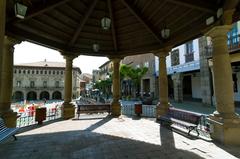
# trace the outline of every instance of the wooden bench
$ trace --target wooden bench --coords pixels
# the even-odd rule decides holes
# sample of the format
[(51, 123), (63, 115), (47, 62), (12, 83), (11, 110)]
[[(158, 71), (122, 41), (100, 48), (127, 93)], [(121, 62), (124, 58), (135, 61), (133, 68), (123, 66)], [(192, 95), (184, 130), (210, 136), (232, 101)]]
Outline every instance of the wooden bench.
[(6, 139), (11, 136), (13, 136), (15, 141), (16, 140), (18, 139), (16, 137), (15, 134), (17, 132), (18, 128), (8, 128), (6, 127), (3, 119), (1, 117), (0, 119), (0, 142), (4, 141)]
[(190, 133), (193, 129), (194, 130), (196, 131), (198, 136), (199, 136), (199, 132), (197, 128), (200, 122), (201, 116), (203, 115), (192, 112), (182, 110), (174, 108), (169, 108), (169, 110), (167, 114), (163, 116), (162, 116), (158, 119), (162, 125), (165, 125), (170, 126), (176, 128), (175, 125), (179, 126), (184, 127), (187, 129), (188, 129), (188, 135), (190, 135)]
[(111, 109), (110, 104), (80, 104), (76, 105), (78, 106), (77, 112), (78, 116), (79, 119), (81, 113), (99, 113), (108, 112), (109, 114), (111, 113)]

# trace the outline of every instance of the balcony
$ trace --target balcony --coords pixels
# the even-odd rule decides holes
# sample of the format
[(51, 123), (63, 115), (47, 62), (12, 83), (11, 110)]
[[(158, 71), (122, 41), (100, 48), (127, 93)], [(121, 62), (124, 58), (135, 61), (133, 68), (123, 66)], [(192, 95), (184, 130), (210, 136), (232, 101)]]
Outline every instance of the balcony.
[(193, 53), (189, 53), (185, 54), (185, 60), (186, 64), (188, 62), (194, 61), (194, 53), (192, 52)]
[(229, 52), (234, 52), (239, 50), (240, 48), (240, 40), (239, 42), (240, 35), (235, 35), (237, 36), (232, 36), (229, 38), (228, 39), (228, 46)]
[(186, 63), (175, 66), (169, 67), (167, 69), (167, 74), (169, 75), (175, 73), (186, 72), (190, 71), (199, 70), (200, 68), (200, 64), (199, 60), (194, 60), (196, 61), (193, 61)]

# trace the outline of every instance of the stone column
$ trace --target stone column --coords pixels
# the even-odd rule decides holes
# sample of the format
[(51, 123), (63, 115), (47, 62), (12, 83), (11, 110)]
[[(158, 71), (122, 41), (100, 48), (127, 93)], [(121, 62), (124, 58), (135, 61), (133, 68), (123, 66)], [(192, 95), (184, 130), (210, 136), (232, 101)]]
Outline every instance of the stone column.
[(72, 63), (75, 56), (68, 55), (64, 55), (64, 57), (66, 60), (65, 74), (64, 87), (64, 97), (63, 110), (63, 114), (62, 114), (64, 119), (74, 118), (73, 117), (75, 116), (75, 106), (71, 103), (72, 99)]
[[(0, 3), (0, 73), (2, 68), (2, 63), (3, 50), (4, 42), (5, 30), (5, 26), (6, 10), (6, 0), (1, 0)], [(0, 83), (0, 89), (1, 87), (1, 81)], [(1, 97), (1, 93), (0, 91), (0, 95)]]
[(168, 91), (168, 80), (167, 76), (166, 61), (166, 57), (169, 53), (170, 50), (171, 52), (171, 47), (159, 50), (158, 51), (155, 55), (159, 57), (159, 102), (156, 108), (156, 117), (157, 119), (162, 115), (166, 114), (168, 110), (169, 106)]
[(214, 85), (215, 85), (214, 89), (216, 101), (216, 110), (210, 117), (210, 122), (213, 129), (211, 136), (214, 139), (226, 144), (233, 144), (240, 145), (240, 140), (239, 136), (240, 132), (240, 120), (239, 116), (235, 112), (234, 99), (234, 95), (232, 81), (232, 70), (228, 51), (227, 42), (227, 33), (231, 30), (231, 25), (224, 25), (222, 26), (217, 26), (210, 30), (207, 34), (212, 38), (213, 46), (213, 69)]
[(176, 73), (171, 76), (171, 77), (173, 81), (174, 93), (174, 100), (177, 102), (183, 102), (183, 74), (181, 73)]
[(4, 120), (7, 127), (16, 127), (16, 119), (17, 113), (12, 111), (11, 108), (12, 91), (13, 83), (13, 59), (14, 49), (14, 45), (18, 43), (18, 41), (9, 37), (5, 36), (4, 40), (4, 44), (2, 57), (2, 61), (1, 66), (2, 64), (2, 69), (0, 73), (0, 79), (1, 85), (0, 90), (1, 94), (0, 99), (0, 115)]
[(111, 104), (112, 114), (113, 116), (117, 116), (116, 117), (121, 115), (121, 105), (119, 101), (120, 97), (120, 73), (119, 68), (121, 59), (119, 58), (110, 59), (113, 61), (113, 70), (114, 68), (113, 75), (113, 100)]
[(211, 77), (208, 60), (208, 56), (211, 49), (207, 48), (208, 47), (209, 47), (207, 43), (207, 37), (203, 36), (204, 37), (199, 38), (199, 49), (200, 63), (201, 87), (202, 102), (204, 105), (208, 105), (208, 106), (212, 104), (212, 98), (211, 81)]

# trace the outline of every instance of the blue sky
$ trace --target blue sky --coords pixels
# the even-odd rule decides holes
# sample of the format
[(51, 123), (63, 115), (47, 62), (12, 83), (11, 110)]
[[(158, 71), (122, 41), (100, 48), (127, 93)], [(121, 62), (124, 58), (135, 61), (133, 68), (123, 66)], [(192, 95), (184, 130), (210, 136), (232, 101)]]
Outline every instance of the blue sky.
[[(33, 62), (42, 61), (45, 59), (48, 61), (62, 62), (66, 61), (63, 58), (63, 57), (58, 51), (54, 50), (44, 47), (31, 43), (27, 42), (22, 42), (21, 44), (17, 45), (15, 45), (14, 60), (14, 64), (24, 63), (28, 63)], [(100, 57), (86, 56), (81, 55), (73, 61), (73, 65), (76, 66), (80, 67), (83, 73), (92, 73), (93, 68), (94, 69), (98, 69), (98, 67), (102, 65), (104, 62), (108, 61), (108, 58), (104, 57)]]

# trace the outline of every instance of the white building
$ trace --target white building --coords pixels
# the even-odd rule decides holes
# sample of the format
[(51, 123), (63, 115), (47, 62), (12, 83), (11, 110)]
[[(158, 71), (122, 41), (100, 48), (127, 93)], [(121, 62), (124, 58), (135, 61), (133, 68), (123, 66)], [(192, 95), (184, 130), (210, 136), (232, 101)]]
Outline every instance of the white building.
[[(30, 63), (19, 64), (14, 66), (13, 89), (13, 101), (20, 101), (25, 99), (28, 100), (59, 99), (63, 99), (64, 95), (64, 77), (65, 63), (59, 62), (49, 62), (45, 60), (45, 61)], [(80, 78), (81, 70), (77, 67), (73, 67), (72, 77), (72, 82), (73, 98), (79, 97), (80, 93)]]

